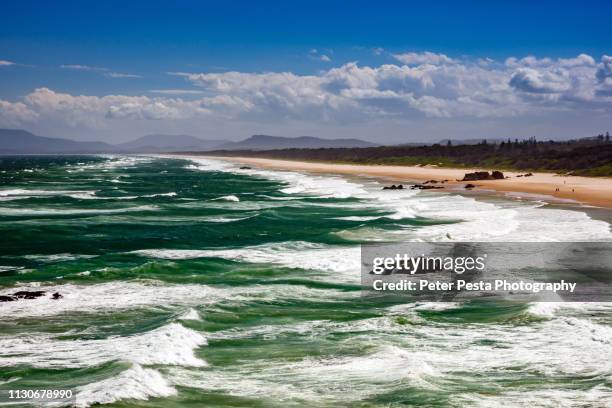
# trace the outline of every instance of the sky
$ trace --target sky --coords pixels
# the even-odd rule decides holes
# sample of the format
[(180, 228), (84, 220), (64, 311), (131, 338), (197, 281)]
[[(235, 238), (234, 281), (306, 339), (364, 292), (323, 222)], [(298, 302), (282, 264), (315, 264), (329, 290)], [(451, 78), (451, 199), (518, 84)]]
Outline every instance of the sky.
[(431, 1), (427, 2), (317, 1), (299, 2), (243, 1), (103, 1), (0, 1), (0, 128), (22, 128), (44, 136), (120, 142), (151, 133), (189, 134), (206, 139), (240, 140), (256, 133), (284, 136), (355, 137), (380, 143), (433, 142), (441, 139), (510, 138), (568, 139), (612, 131), (612, 1), (559, 2), (555, 1)]

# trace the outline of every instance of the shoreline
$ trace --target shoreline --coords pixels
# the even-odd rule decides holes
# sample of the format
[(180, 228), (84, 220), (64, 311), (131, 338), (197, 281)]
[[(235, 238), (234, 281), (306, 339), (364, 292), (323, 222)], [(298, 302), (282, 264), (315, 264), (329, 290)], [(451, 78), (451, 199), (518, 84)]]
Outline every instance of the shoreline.
[[(564, 176), (551, 173), (535, 173), (529, 177), (515, 177), (525, 172), (504, 171), (504, 175), (511, 178), (502, 180), (456, 181), (462, 179), (465, 173), (479, 171), (489, 171), (493, 169), (463, 168), (464, 169), (430, 167), (375, 165), (360, 165), (310, 162), (263, 158), (197, 155), (176, 155), (184, 157), (206, 157), (270, 169), (281, 170), (306, 171), (316, 173), (326, 173), (359, 176), (365, 176), (385, 178), (405, 183), (409, 181), (423, 182), (429, 180), (449, 180), (444, 184), (435, 184), (446, 187), (441, 191), (485, 193), (492, 191), (506, 194), (510, 197), (544, 201), (553, 204), (584, 205), (612, 209), (612, 178), (597, 178), (577, 176)], [(476, 188), (469, 190), (463, 189), (466, 183), (475, 184)]]

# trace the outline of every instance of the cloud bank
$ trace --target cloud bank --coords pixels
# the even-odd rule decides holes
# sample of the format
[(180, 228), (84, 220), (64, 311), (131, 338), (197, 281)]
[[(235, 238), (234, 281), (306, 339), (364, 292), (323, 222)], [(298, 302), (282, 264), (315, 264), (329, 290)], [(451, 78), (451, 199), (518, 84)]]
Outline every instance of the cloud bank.
[[(300, 75), (290, 72), (251, 73), (234, 71), (217, 73), (170, 73), (181, 77), (194, 88), (186, 90), (151, 91), (159, 96), (139, 96), (117, 95), (92, 96), (72, 95), (45, 88), (36, 89), (19, 101), (0, 100), (0, 126), (26, 126), (32, 123), (53, 123), (75, 128), (112, 128), (119, 121), (188, 121), (204, 126), (211, 121), (238, 121), (271, 125), (285, 123), (316, 123), (320, 128), (391, 122), (401, 127), (425, 121), (432, 123), (448, 120), (489, 123), (496, 120), (527, 120), (561, 117), (569, 112), (576, 118), (610, 115), (612, 108), (612, 57), (604, 55), (597, 59), (585, 54), (570, 58), (511, 57), (502, 62), (484, 58), (476, 59), (452, 58), (444, 54), (407, 52), (392, 55), (396, 62), (377, 66), (366, 66), (351, 62), (310, 75)], [(64, 66), (71, 69), (94, 70), (100, 68), (81, 66)], [(195, 99), (184, 99), (188, 95)]]

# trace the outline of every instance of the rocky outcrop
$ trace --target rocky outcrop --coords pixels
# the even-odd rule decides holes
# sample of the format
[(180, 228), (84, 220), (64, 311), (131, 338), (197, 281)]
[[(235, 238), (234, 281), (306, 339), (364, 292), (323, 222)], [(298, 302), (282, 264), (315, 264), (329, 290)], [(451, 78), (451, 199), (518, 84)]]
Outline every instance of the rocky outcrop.
[(396, 185), (392, 184), (394, 185), (389, 186), (385, 186), (384, 185), (383, 190), (391, 190), (404, 189), (404, 186), (402, 184)]
[(0, 298), (0, 302), (7, 302), (17, 300), (17, 298), (11, 295), (1, 295)]
[(436, 186), (421, 184), (414, 184), (416, 185), (411, 185), (410, 188), (411, 190), (415, 190), (417, 189), (422, 190), (437, 189), (441, 189), (445, 188), (441, 186)]
[(473, 184), (469, 183), (467, 184), (466, 184), (464, 188), (467, 189), (471, 189), (477, 187)]
[(488, 180), (490, 176), (489, 172), (485, 171), (480, 172), (466, 173), (461, 181), (469, 181), (484, 180)]
[(480, 172), (466, 173), (461, 181), (467, 181), (490, 180), (494, 180), (505, 179), (504, 174), (500, 171), (493, 171), (491, 174), (487, 171), (478, 171)]
[(247, 166), (242, 166), (238, 169), (244, 170), (248, 170), (252, 169), (251, 167)]
[[(8, 302), (15, 301), (23, 299), (35, 299), (46, 295), (47, 291), (17, 291), (12, 294), (6, 295), (0, 295), (0, 302)], [(60, 293), (56, 292), (52, 295), (52, 299), (56, 300), (64, 297)]]
[(19, 299), (34, 299), (45, 295), (46, 291), (19, 291), (14, 293), (11, 295)]

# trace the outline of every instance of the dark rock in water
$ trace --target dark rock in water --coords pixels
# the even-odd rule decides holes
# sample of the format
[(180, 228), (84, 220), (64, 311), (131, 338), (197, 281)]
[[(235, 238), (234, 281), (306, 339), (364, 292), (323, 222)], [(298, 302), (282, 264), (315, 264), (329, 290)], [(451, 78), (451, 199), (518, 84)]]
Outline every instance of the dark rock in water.
[(409, 189), (413, 190), (417, 189), (422, 190), (437, 189), (441, 189), (445, 187), (439, 186), (434, 186), (422, 184), (416, 184), (409, 187), (411, 188)]
[(473, 184), (468, 183), (468, 184), (465, 185), (465, 189), (471, 189), (477, 187)]
[(504, 174), (500, 171), (493, 171), (491, 175), (488, 171), (478, 171), (480, 172), (466, 173), (461, 181), (466, 181), (489, 180), (493, 180), (504, 179)]
[(17, 298), (13, 296), (9, 295), (4, 295), (0, 296), (0, 302), (8, 302), (17, 300)]
[(56, 292), (54, 294), (53, 292), (52, 299), (54, 299), (55, 300), (63, 298), (63, 297), (60, 293)]
[(394, 185), (389, 186), (385, 186), (384, 185), (383, 190), (389, 190), (404, 189), (403, 185), (401, 184), (397, 185), (397, 186), (393, 184)]
[(251, 167), (247, 166), (242, 166), (239, 168), (243, 170), (252, 169)]
[(35, 299), (39, 297), (44, 296), (46, 292), (44, 291), (19, 291), (12, 294), (19, 299)]
[(524, 177), (529, 177), (534, 175), (530, 172), (525, 174), (524, 173)]
[(6, 295), (0, 296), (0, 302), (4, 302), (15, 301), (21, 299), (35, 299), (43, 296), (47, 293), (44, 291), (19, 291), (10, 295)]

